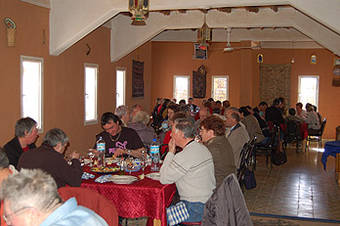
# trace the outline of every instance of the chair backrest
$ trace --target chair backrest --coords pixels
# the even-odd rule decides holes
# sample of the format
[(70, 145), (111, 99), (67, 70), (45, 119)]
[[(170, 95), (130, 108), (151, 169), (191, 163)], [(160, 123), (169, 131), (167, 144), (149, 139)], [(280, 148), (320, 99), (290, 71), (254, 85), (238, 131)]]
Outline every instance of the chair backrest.
[(79, 205), (83, 206), (92, 210), (100, 216), (111, 226), (118, 226), (118, 214), (115, 205), (110, 201), (96, 191), (90, 189), (79, 187), (62, 187), (58, 189), (59, 194), (64, 202), (70, 198), (75, 197)]
[(250, 167), (253, 163), (254, 165), (255, 161), (254, 156), (255, 158), (254, 151), (254, 150), (256, 138), (255, 136), (254, 138), (247, 142), (243, 147), (240, 154), (240, 165), (238, 171), (237, 176), (239, 179), (242, 175), (242, 172), (243, 174), (245, 168)]
[(243, 225), (252, 226), (253, 224), (251, 220), (250, 215), (245, 202), (244, 197), (236, 177), (235, 174), (231, 174), (226, 177), (221, 185), (215, 190), (213, 194), (207, 202), (204, 208), (204, 214), (202, 220), (202, 225)]

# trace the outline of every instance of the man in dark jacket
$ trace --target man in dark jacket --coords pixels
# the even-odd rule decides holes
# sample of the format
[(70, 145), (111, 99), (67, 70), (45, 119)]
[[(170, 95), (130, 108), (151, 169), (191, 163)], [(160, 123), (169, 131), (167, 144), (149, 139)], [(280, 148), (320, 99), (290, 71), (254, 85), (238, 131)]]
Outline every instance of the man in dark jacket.
[(10, 164), (16, 167), (21, 154), (31, 149), (32, 149), (36, 148), (35, 144), (34, 144), (38, 136), (37, 123), (36, 121), (29, 117), (25, 117), (27, 118), (22, 118), (17, 121), (15, 127), (15, 137), (10, 141), (6, 144), (4, 145), (4, 149), (6, 153), (9, 160), (9, 164)]
[(43, 143), (39, 148), (23, 153), (19, 160), (18, 165), (18, 169), (24, 168), (31, 169), (41, 169), (48, 173), (53, 177), (57, 184), (58, 188), (66, 185), (73, 186), (80, 186), (81, 182), (82, 170), (79, 159), (79, 153), (75, 152), (71, 153), (71, 162), (70, 166), (64, 158), (64, 153), (65, 149), (68, 144), (68, 137), (61, 129), (55, 128), (48, 131), (45, 136)]

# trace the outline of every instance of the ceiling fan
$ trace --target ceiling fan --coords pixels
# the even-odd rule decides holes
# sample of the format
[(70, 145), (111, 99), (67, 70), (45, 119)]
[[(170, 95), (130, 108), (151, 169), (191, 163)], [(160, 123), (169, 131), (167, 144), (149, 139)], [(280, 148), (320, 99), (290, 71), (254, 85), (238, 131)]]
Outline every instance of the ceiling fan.
[(250, 46), (240, 47), (232, 47), (230, 43), (231, 33), (231, 29), (229, 26), (227, 29), (227, 43), (226, 48), (223, 49), (225, 53), (226, 52), (230, 52), (234, 50), (245, 49), (259, 49), (261, 48), (260, 43), (259, 41), (251, 41), (251, 45)]

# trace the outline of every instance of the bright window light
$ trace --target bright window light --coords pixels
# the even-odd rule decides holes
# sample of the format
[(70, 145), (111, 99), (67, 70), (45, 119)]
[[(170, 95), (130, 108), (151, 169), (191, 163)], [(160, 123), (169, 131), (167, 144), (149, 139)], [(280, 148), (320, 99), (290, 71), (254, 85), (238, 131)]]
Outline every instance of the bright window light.
[(319, 84), (319, 76), (299, 76), (298, 98), (298, 102), (300, 102), (305, 106), (306, 103), (309, 103), (318, 107)]
[(123, 105), (125, 105), (125, 75), (126, 71), (124, 70), (119, 69), (117, 70), (116, 71), (116, 107)]
[(228, 76), (213, 76), (212, 79), (212, 98), (216, 101), (218, 100), (222, 102), (229, 99), (229, 92), (228, 94), (229, 88), (229, 80)]
[(183, 99), (187, 101), (189, 97), (190, 91), (190, 77), (188, 76), (174, 76), (174, 93), (173, 95), (176, 100), (179, 101)]
[(43, 71), (43, 59), (41, 58), (29, 57), (25, 56), (21, 56), (21, 117), (30, 117), (34, 119), (38, 125), (37, 127), (40, 133), (43, 131), (43, 126), (42, 99), (43, 81), (42, 83)]
[(85, 64), (85, 124), (93, 124), (97, 123), (97, 80), (98, 66), (96, 65), (89, 64)]

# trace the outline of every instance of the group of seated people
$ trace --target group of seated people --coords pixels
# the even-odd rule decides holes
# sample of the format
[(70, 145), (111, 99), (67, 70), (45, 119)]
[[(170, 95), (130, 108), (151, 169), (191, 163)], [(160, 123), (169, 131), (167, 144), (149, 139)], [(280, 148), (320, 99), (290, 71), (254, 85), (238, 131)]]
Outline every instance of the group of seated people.
[[(152, 122), (149, 116), (140, 105), (135, 105), (130, 109), (126, 106), (118, 106), (114, 112), (107, 112), (102, 114), (101, 121), (102, 132), (96, 135), (96, 141), (101, 138), (105, 141), (105, 156), (119, 156), (128, 154), (140, 158), (147, 153), (146, 149), (155, 137), (161, 138), (163, 145), (161, 153), (164, 160), (160, 170), (160, 182), (164, 184), (175, 183), (178, 191), (179, 199), (184, 202), (190, 217), (184, 221), (196, 222), (202, 220), (204, 205), (213, 193), (221, 184), (226, 176), (232, 173), (236, 173), (240, 165), (240, 155), (243, 145), (256, 136), (258, 142), (265, 142), (269, 135), (268, 122), (276, 124), (284, 123), (284, 100), (277, 98), (270, 107), (263, 101), (254, 109), (248, 106), (237, 108), (230, 106), (230, 102), (226, 100), (221, 103), (210, 98), (199, 107), (193, 103), (192, 97), (188, 101), (188, 105), (183, 99), (179, 105), (167, 99), (159, 98), (152, 112)], [(15, 137), (4, 146), (4, 150), (0, 152), (0, 157), (4, 155), (8, 163), (1, 167), (7, 171), (5, 175), (11, 178), (12, 171), (20, 170), (19, 179), (8, 179), (8, 183), (22, 183), (26, 181), (33, 183), (43, 183), (37, 179), (28, 179), (34, 175), (39, 175), (47, 181), (53, 178), (53, 182), (46, 182), (51, 188), (43, 186), (41, 191), (52, 192), (51, 202), (47, 207), (52, 207), (53, 212), (67, 203), (61, 203), (53, 189), (65, 186), (80, 186), (81, 182), (82, 170), (79, 158), (79, 153), (73, 152), (69, 155), (71, 160), (67, 162), (64, 157), (64, 152), (68, 145), (69, 140), (65, 132), (57, 128), (47, 131), (40, 147), (34, 146), (38, 136), (37, 123), (32, 119), (27, 117), (18, 120), (15, 126)], [(320, 121), (312, 105), (306, 106), (307, 112), (303, 111), (300, 102), (296, 106), (297, 116), (288, 116), (287, 120), (301, 120), (308, 124), (308, 129), (318, 129)], [(14, 197), (4, 190), (5, 209), (7, 215), (19, 209), (13, 207)], [(33, 169), (41, 169), (50, 176)], [(10, 204), (6, 204), (6, 196)], [(41, 207), (48, 204), (42, 202)], [(289, 113), (294, 115), (290, 108)], [(21, 169), (31, 169), (26, 171)]]

